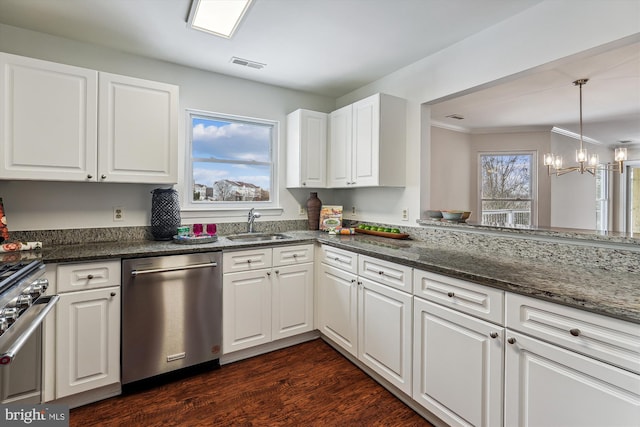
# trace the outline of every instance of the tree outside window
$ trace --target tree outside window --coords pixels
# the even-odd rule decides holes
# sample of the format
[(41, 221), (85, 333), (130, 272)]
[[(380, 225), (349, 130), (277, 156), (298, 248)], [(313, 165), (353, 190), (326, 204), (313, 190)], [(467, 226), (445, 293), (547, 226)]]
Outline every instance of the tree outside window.
[(210, 113), (191, 112), (189, 116), (191, 125), (190, 142), (192, 189), (193, 198), (190, 202), (196, 205), (212, 205), (220, 207), (240, 206), (255, 203), (274, 203), (274, 172), (273, 148), (276, 123), (272, 122)]
[(482, 224), (527, 227), (533, 225), (534, 219), (533, 179), (534, 175), (534, 153), (489, 153), (480, 155), (481, 209), (481, 220)]

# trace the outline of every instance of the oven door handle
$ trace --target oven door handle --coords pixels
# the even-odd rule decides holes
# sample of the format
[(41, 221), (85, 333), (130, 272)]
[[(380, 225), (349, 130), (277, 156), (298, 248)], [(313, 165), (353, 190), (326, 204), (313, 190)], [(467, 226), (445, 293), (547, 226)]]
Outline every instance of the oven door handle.
[[(15, 323), (0, 337), (0, 365), (5, 365), (11, 363), (17, 353), (29, 338), (41, 324), (60, 298), (58, 295), (40, 297), (26, 312), (19, 316)], [(8, 344), (8, 349), (4, 349)]]

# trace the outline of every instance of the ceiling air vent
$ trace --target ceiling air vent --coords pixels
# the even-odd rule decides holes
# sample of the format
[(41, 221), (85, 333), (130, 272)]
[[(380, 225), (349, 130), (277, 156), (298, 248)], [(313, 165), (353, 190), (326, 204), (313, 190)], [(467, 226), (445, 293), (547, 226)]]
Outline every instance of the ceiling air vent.
[(267, 65), (265, 64), (236, 57), (232, 57), (231, 59), (231, 63), (256, 69), (261, 69), (263, 68)]
[(463, 120), (464, 118), (463, 116), (456, 114), (452, 114), (445, 117), (450, 118), (458, 120)]

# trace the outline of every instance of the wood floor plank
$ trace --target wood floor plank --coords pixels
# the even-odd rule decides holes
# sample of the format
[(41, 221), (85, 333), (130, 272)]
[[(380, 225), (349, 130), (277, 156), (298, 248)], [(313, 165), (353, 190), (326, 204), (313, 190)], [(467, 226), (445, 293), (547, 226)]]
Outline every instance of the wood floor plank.
[(220, 426), (433, 426), (408, 407), (322, 340), (316, 340), (224, 366), (216, 370), (181, 379), (149, 389), (116, 397), (71, 410), (70, 426), (136, 426), (152, 427), (187, 426), (191, 427)]

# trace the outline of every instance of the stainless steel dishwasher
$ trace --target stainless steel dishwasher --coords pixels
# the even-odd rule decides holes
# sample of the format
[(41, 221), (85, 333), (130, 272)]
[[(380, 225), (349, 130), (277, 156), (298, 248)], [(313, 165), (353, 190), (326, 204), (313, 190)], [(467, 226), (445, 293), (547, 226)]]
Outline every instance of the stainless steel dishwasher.
[(122, 260), (122, 384), (127, 384), (173, 371), (211, 361), (217, 362), (221, 354), (222, 332), (222, 252), (192, 254), (142, 258)]

